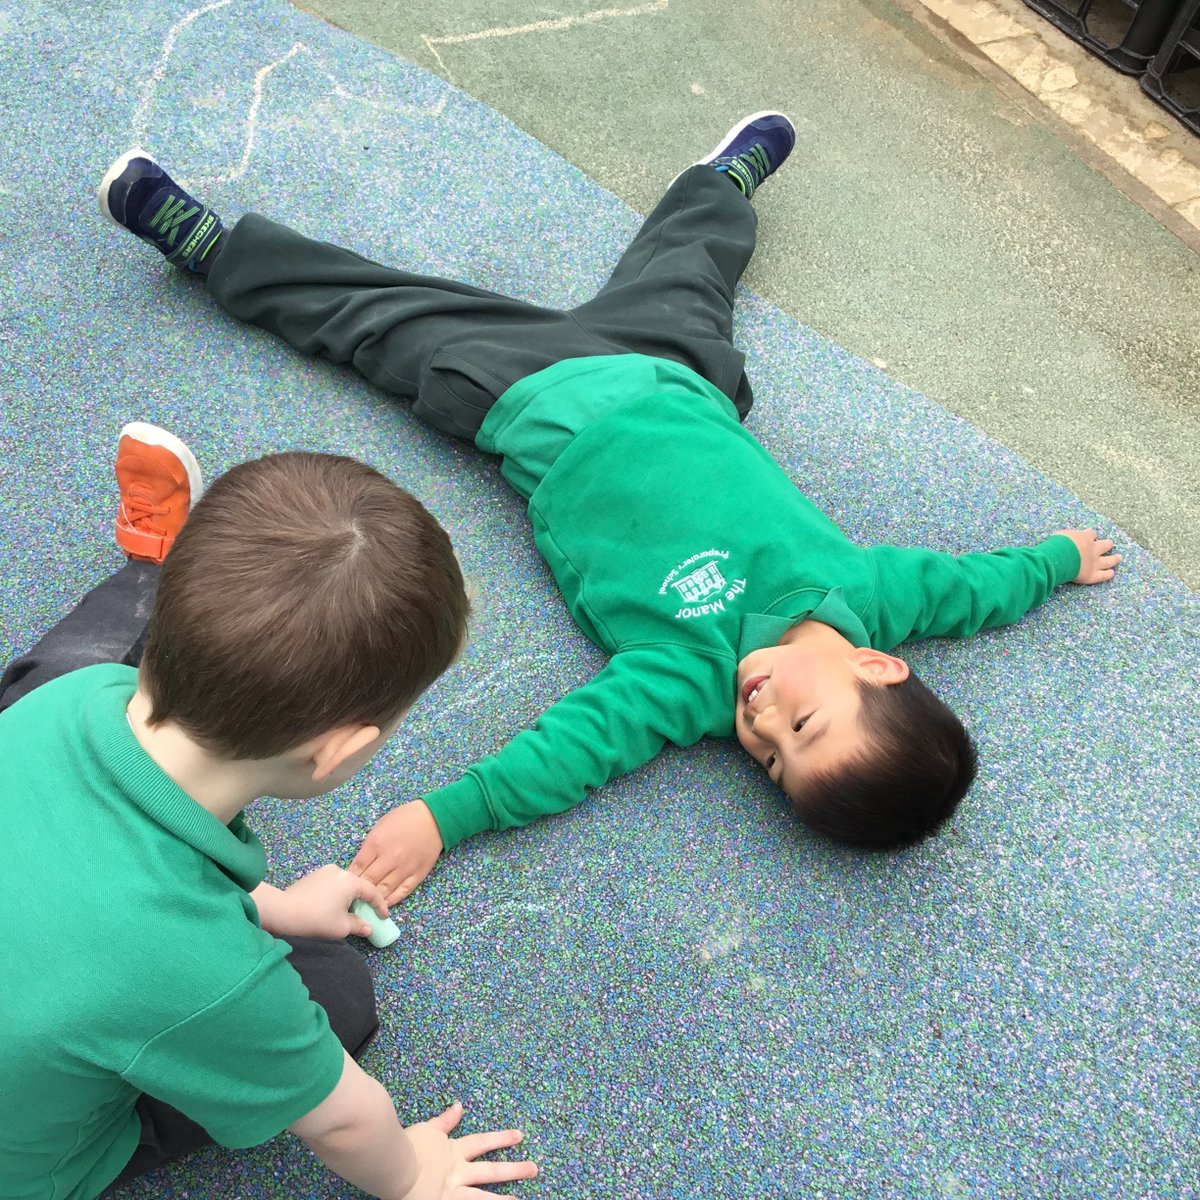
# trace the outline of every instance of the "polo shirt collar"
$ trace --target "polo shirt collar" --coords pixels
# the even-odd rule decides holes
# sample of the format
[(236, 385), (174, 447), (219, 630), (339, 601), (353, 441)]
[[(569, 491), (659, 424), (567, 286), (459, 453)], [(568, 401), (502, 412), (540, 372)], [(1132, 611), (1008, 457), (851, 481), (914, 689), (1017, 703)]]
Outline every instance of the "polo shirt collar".
[(777, 644), (789, 628), (806, 619), (812, 619), (833, 627), (856, 648), (870, 647), (869, 636), (861, 620), (846, 602), (841, 588), (826, 590), (808, 588), (789, 593), (774, 602), (766, 613), (747, 614), (742, 621), (738, 650), (739, 660), (755, 650)]
[(128, 801), (153, 821), (215, 863), (230, 879), (249, 892), (263, 881), (266, 867), (264, 847), (239, 813), (227, 826), (195, 801), (165, 773), (138, 742), (125, 714), (136, 687), (136, 671), (124, 667), (120, 676), (101, 686), (85, 703), (84, 714), (86, 733), (96, 758)]

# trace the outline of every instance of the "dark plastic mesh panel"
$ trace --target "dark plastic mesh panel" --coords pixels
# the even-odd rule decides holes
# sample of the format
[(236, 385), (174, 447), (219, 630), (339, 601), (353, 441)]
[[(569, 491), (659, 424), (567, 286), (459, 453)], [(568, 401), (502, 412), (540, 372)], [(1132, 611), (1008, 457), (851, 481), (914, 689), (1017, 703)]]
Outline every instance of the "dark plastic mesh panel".
[(1141, 74), (1158, 52), (1180, 11), (1191, 0), (1065, 0), (1025, 0), (1026, 5), (1048, 20), (1074, 40), (1121, 71), (1132, 74)]

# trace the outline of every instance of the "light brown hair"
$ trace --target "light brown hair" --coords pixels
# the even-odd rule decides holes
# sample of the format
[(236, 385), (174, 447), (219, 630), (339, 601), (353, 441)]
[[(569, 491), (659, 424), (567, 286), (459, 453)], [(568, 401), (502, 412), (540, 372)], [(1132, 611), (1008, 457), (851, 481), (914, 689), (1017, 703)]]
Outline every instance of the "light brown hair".
[(389, 725), (454, 661), (464, 641), (469, 608), (461, 573), (447, 534), (420, 502), (375, 470), (348, 457), (292, 451), (240, 464), (216, 480), (196, 505), (164, 563), (139, 678), (151, 702), (150, 725), (171, 721), (211, 751), (236, 759), (272, 757), (345, 723)]

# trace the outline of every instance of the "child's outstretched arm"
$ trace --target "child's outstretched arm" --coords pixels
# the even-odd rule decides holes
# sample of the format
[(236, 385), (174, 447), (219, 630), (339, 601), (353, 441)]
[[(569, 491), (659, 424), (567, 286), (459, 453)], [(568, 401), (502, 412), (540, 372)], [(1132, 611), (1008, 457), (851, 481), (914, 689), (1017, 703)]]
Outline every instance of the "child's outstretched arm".
[(466, 1200), (470, 1197), (492, 1196), (500, 1194), (483, 1190), (488, 1185), (532, 1178), (538, 1171), (531, 1161), (476, 1161), (481, 1155), (517, 1145), (523, 1136), (518, 1130), (497, 1131), (456, 1138), (449, 1136), (462, 1117), (461, 1107), (457, 1104), (431, 1120), (405, 1128), (399, 1122), (391, 1097), (380, 1083), (365, 1073), (346, 1053), (342, 1074), (332, 1093), (320, 1105), (289, 1126), (327, 1166), (345, 1180), (380, 1200)]
[(460, 780), (384, 815), (371, 831), (350, 868), (378, 885), (390, 905), (408, 894), (428, 874), (440, 852), (481, 831), (519, 826), (578, 804), (590, 790), (651, 760), (667, 742), (689, 746), (730, 716), (728, 663), (669, 643), (621, 650), (597, 676), (547, 709), (533, 729), (522, 731), (497, 753), (472, 766)]
[(1100, 539), (1094, 530), (1062, 529), (1056, 535), (1070, 538), (1079, 550), (1081, 563), (1079, 572), (1071, 582), (1082, 585), (1089, 585), (1108, 581), (1113, 578), (1116, 568), (1122, 560), (1122, 555), (1114, 552), (1114, 542), (1110, 539)]
[(910, 639), (941, 636), (965, 637), (984, 629), (1015, 622), (1030, 610), (1044, 603), (1058, 586), (1069, 583), (1099, 583), (1111, 578), (1120, 559), (1108, 539), (1098, 539), (1093, 530), (1062, 530), (1034, 546), (1010, 547), (986, 553), (951, 554), (927, 549), (882, 545), (869, 548), (876, 572), (876, 592), (872, 606), (873, 645), (886, 650)]

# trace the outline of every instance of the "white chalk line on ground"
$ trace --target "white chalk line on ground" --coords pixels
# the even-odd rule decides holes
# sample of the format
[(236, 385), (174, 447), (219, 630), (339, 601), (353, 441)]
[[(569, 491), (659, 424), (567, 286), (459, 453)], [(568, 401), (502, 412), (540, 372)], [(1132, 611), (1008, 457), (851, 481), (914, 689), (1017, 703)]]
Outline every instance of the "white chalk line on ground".
[(607, 8), (594, 10), (577, 16), (567, 16), (534, 22), (518, 26), (494, 27), (462, 34), (445, 35), (433, 37), (422, 35), (422, 40), (444, 73), (447, 69), (436, 47), (440, 45), (455, 45), (533, 33), (554, 32), (616, 18), (644, 15), (665, 10), (669, 7), (670, 0), (651, 0), (651, 2), (631, 8)]
[(142, 95), (133, 117), (133, 140), (135, 145), (141, 145), (146, 136), (146, 121), (154, 96), (166, 73), (167, 66), (173, 54), (178, 36), (184, 29), (201, 16), (227, 6), (233, 0), (217, 0), (212, 3), (189, 12), (169, 29), (160, 51), (159, 59), (152, 73), (142, 85)]
[(514, 688), (528, 688), (530, 680), (540, 677), (546, 668), (552, 667), (560, 661), (560, 656), (549, 650), (538, 650), (519, 654), (485, 669), (483, 675), (464, 687), (457, 688), (438, 704), (438, 715), (443, 716), (474, 708), (482, 701), (493, 701)]
[[(254, 76), (251, 100), (247, 111), (242, 153), (238, 164), (227, 171), (181, 180), (186, 186), (207, 185), (230, 182), (245, 175), (257, 144), (260, 110), (263, 102), (266, 80), (272, 72), (302, 54), (309, 57), (318, 71), (329, 81), (331, 94), (340, 99), (368, 105), (380, 111), (396, 114), (417, 114), (429, 117), (439, 116), (445, 108), (447, 98), (443, 96), (433, 105), (411, 105), (384, 101), (350, 92), (335, 75), (324, 66), (320, 56), (302, 41), (296, 41), (285, 54), (257, 69)], [(201, 16), (229, 6), (234, 0), (217, 1), (190, 11), (170, 28), (164, 40), (156, 66), (142, 86), (142, 95), (133, 117), (133, 145), (144, 145), (147, 135), (149, 114), (157, 91), (167, 74), (167, 68), (181, 32)]]

